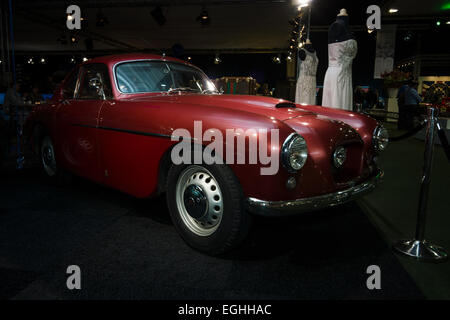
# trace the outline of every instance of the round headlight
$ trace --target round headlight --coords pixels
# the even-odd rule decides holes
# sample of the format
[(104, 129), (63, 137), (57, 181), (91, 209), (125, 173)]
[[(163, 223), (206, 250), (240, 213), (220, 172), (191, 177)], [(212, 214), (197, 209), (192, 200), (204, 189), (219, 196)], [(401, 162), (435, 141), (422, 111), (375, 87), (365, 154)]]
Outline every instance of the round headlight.
[(306, 141), (300, 134), (292, 133), (286, 140), (283, 145), (281, 154), (283, 166), (290, 172), (294, 172), (299, 170), (305, 165), (308, 155), (308, 151)]
[(389, 135), (387, 129), (386, 129), (382, 126), (378, 126), (375, 130), (373, 136), (373, 143), (375, 151), (380, 152), (381, 152), (385, 150), (388, 144), (389, 140)]
[(338, 146), (340, 147), (337, 147), (333, 154), (333, 162), (335, 167), (338, 168), (342, 167), (342, 166), (346, 160), (347, 156), (347, 149), (342, 146)]

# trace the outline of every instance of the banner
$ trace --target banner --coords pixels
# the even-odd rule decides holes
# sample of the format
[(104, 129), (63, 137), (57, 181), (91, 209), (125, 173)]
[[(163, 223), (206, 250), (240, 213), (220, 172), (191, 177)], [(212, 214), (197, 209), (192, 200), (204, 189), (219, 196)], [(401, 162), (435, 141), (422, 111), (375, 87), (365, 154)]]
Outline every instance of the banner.
[(383, 25), (381, 30), (377, 30), (376, 55), (375, 59), (374, 78), (377, 79), (381, 79), (381, 75), (386, 72), (390, 72), (393, 70), (394, 64), (395, 45), (396, 39), (396, 25)]

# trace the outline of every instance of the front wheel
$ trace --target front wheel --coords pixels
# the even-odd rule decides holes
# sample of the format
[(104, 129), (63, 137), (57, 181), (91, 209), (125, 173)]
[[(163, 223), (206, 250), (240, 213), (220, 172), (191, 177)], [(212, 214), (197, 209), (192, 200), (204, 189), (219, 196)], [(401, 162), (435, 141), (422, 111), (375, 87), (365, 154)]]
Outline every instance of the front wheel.
[(59, 185), (69, 185), (72, 180), (72, 175), (68, 172), (58, 167), (56, 161), (55, 152), (52, 140), (49, 136), (45, 136), (41, 142), (40, 147), (40, 156), (43, 169), (48, 178), (50, 178), (50, 181), (57, 183)]
[(49, 136), (45, 136), (42, 141), (40, 148), (40, 150), (41, 162), (44, 170), (47, 175), (48, 176), (52, 178), (56, 176), (58, 172), (56, 164), (55, 154), (52, 140)]
[(215, 255), (223, 253), (239, 245), (245, 238), (248, 232), (250, 224), (250, 216), (244, 209), (243, 195), (239, 182), (229, 167), (225, 165), (173, 165), (169, 170), (167, 182), (167, 201), (171, 218), (177, 230), (185, 241), (194, 248), (208, 254)]

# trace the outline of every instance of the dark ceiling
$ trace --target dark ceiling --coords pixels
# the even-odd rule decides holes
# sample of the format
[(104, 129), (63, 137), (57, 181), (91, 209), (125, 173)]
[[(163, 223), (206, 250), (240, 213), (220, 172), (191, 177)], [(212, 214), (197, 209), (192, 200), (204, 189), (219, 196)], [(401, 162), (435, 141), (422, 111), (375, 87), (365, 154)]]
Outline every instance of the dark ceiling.
[[(95, 51), (146, 50), (164, 50), (179, 42), (186, 50), (199, 51), (279, 51), (287, 49), (291, 27), (288, 22), (298, 12), (292, 0), (255, 1), (225, 0), (197, 1), (193, 0), (181, 1), (172, 0), (158, 1), (85, 1), (40, 1), (18, 0), (14, 2), (14, 18), (16, 50), (20, 52), (33, 52), (82, 51), (86, 49), (84, 39), (88, 37), (93, 39), (93, 46)], [(368, 5), (378, 3), (383, 9), (383, 21), (387, 23), (413, 24), (420, 25), (438, 15), (448, 15), (449, 11), (442, 11), (441, 7), (450, 1), (439, 0), (419, 1), (411, 0), (361, 1), (313, 0), (311, 25), (314, 32), (325, 32), (341, 8), (347, 8), (354, 29), (363, 28), (367, 18), (366, 9)], [(84, 19), (81, 30), (78, 34), (79, 43), (62, 45), (57, 40), (63, 32), (70, 34), (65, 27), (65, 8), (72, 3), (79, 4)], [(163, 26), (159, 26), (149, 13), (156, 5), (160, 6), (167, 21)], [(208, 11), (211, 21), (210, 26), (201, 26), (196, 19), (203, 7)], [(110, 23), (101, 27), (96, 26), (96, 17), (99, 7)], [(396, 15), (387, 15), (387, 9), (394, 7), (400, 10)], [(404, 16), (409, 16), (405, 23)]]

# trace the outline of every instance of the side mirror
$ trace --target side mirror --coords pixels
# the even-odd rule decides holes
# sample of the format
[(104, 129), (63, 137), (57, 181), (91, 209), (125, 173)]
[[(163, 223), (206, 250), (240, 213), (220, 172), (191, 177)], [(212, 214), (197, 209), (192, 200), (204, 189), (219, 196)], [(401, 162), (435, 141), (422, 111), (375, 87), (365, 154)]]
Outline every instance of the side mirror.
[(95, 90), (99, 96), (100, 96), (104, 99), (105, 99), (105, 95), (103, 89), (102, 83), (101, 83), (100, 79), (95, 77), (89, 80), (89, 86), (90, 88)]

